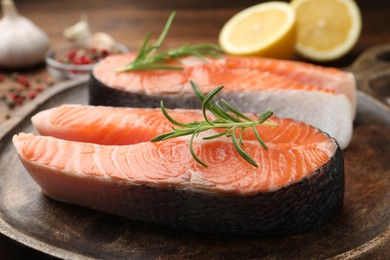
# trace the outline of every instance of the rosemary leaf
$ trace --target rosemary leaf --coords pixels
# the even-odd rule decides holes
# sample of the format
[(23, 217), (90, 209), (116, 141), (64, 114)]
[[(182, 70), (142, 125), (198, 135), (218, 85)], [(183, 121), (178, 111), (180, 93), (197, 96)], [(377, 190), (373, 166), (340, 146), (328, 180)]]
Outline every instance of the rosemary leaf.
[(256, 127), (254, 126), (253, 125), (253, 130), (257, 139), (261, 145), (262, 145), (265, 150), (266, 150), (268, 149), (266, 145), (260, 136), (258, 132)]
[(244, 158), (247, 162), (256, 167), (258, 167), (257, 163), (243, 150), (239, 144), (235, 135), (234, 131), (233, 130), (232, 139), (234, 146), (239, 154)]
[(244, 143), (243, 138), (243, 132), (245, 129), (246, 128), (241, 128), (239, 134), (239, 140), (241, 145), (245, 144)]
[(240, 112), (226, 101), (227, 100), (221, 99), (221, 103), (230, 111), (237, 115), (238, 116), (248, 121), (250, 121), (252, 120)]
[(213, 97), (220, 91), (223, 89), (223, 86), (219, 86), (210, 92), (204, 99), (202, 103), (202, 109), (203, 115), (205, 119), (209, 124), (213, 125), (213, 124), (208, 118), (206, 113), (207, 109), (210, 109), (210, 102)]
[(203, 139), (205, 140), (209, 140), (217, 138), (223, 136), (227, 134), (227, 131), (225, 131), (211, 136), (204, 137)]
[(193, 142), (195, 135), (194, 133), (191, 137), (190, 142), (190, 150), (191, 154), (195, 160), (196, 161), (200, 164), (205, 167), (208, 167), (208, 165), (203, 162), (203, 161), (198, 158), (193, 149)]
[(187, 127), (188, 125), (189, 124), (181, 123), (175, 120), (168, 114), (164, 105), (163, 100), (162, 102), (161, 100), (160, 105), (162, 112), (167, 119), (175, 125), (183, 127)]
[(164, 133), (157, 136), (152, 139), (151, 142), (156, 142), (166, 140), (165, 138), (168, 138), (172, 136), (172, 133), (170, 132), (166, 133)]
[(192, 80), (190, 80), (190, 83), (194, 93), (195, 97), (202, 102), (203, 102), (204, 98), (204, 96), (198, 87), (196, 83)]
[(265, 112), (258, 117), (258, 122), (261, 123), (262, 123), (273, 115), (273, 112), (271, 111), (267, 111)]

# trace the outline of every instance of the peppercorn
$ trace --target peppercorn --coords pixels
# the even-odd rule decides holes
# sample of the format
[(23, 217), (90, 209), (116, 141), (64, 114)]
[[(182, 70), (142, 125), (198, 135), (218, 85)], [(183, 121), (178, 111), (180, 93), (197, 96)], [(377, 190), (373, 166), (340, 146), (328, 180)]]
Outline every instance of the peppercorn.
[(28, 98), (30, 99), (34, 99), (36, 97), (37, 93), (36, 91), (32, 90), (28, 92)]
[(19, 105), (20, 105), (24, 102), (24, 98), (23, 97), (18, 95), (15, 99), (14, 102)]
[(70, 62), (75, 58), (77, 54), (77, 50), (76, 49), (72, 49), (67, 55), (67, 57), (66, 55), (68, 61)]
[(39, 93), (43, 91), (43, 88), (42, 87), (39, 87), (35, 88), (35, 90), (38, 94)]
[(16, 82), (18, 82), (26, 87), (29, 87), (30, 85), (30, 84), (26, 77), (22, 75), (19, 75), (16, 80), (18, 81)]

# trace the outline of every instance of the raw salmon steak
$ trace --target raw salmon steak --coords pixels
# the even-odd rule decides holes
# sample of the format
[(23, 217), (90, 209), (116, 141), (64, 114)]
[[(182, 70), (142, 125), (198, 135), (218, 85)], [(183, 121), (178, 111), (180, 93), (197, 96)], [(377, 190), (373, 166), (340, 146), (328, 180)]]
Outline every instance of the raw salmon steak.
[[(92, 107), (72, 106), (63, 106), (35, 116), (35, 123), (49, 130), (45, 133), (55, 136), (61, 127), (57, 128), (60, 123), (65, 130), (61, 134), (61, 138), (75, 139), (79, 141), (71, 141), (48, 136), (40, 136), (22, 133), (13, 137), (14, 145), (21, 161), (34, 180), (40, 185), (44, 194), (56, 200), (142, 221), (169, 226), (173, 228), (207, 233), (264, 236), (295, 234), (316, 230), (328, 222), (342, 210), (344, 194), (344, 173), (342, 152), (335, 140), (316, 128), (291, 119), (269, 118), (279, 127), (257, 126), (258, 131), (267, 145), (268, 151), (259, 144), (253, 132), (246, 131), (243, 148), (260, 166), (255, 168), (239, 156), (229, 138), (205, 140), (199, 137), (194, 140), (194, 151), (209, 167), (202, 166), (193, 159), (189, 150), (189, 137), (182, 137), (154, 143), (148, 141), (152, 135), (164, 133), (171, 124), (153, 109), (143, 109), (97, 108), (95, 113), (88, 112), (89, 116), (81, 116), (86, 111), (92, 111)], [(119, 139), (129, 145), (117, 145), (116, 139), (103, 132), (128, 120), (134, 123), (125, 125), (127, 140)], [(87, 132), (76, 137), (71, 128), (82, 129), (84, 123), (93, 125), (90, 132), (100, 132), (107, 145), (97, 144), (99, 137), (90, 138)], [(190, 122), (201, 118), (201, 111), (167, 110), (172, 117), (180, 116)], [(41, 125), (43, 117), (47, 119), (47, 124)], [(140, 117), (139, 121), (129, 119)], [(216, 133), (210, 130), (210, 135)]]
[[(185, 68), (180, 71), (159, 70), (155, 71), (135, 71), (118, 73), (117, 69), (130, 62), (133, 58), (133, 54), (124, 54), (107, 57), (94, 68), (89, 85), (89, 104), (96, 105), (138, 107), (159, 107), (161, 99), (168, 108), (200, 108), (200, 103), (194, 95), (189, 82), (193, 80), (205, 94), (212, 90), (215, 86), (224, 85), (224, 92), (219, 95), (241, 111), (257, 113), (270, 109), (278, 116), (296, 119), (321, 129), (337, 140), (342, 149), (348, 147), (352, 134), (352, 124), (355, 113), (356, 93), (353, 76), (347, 73), (324, 68), (283, 61), (278, 69), (273, 66), (268, 66), (259, 59), (261, 66), (247, 58), (240, 63), (231, 58), (227, 58), (219, 60), (210, 59), (208, 63), (203, 63), (193, 58), (185, 58), (179, 61)], [(327, 81), (326, 86), (316, 85)], [(283, 71), (288, 63), (289, 67)], [(248, 59), (248, 65), (244, 62)]]

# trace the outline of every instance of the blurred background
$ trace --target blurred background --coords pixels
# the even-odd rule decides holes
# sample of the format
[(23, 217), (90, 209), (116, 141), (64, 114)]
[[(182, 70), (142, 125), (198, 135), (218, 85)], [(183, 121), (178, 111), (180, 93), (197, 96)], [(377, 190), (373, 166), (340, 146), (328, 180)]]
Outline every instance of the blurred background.
[[(247, 0), (167, 0), (163, 1), (153, 0), (85, 0), (81, 1), (73, 0), (62, 1), (48, 0), (15, 0), (20, 13), (27, 17), (48, 33), (52, 47), (65, 41), (63, 34), (64, 29), (80, 20), (80, 13), (86, 13), (92, 33), (102, 31), (108, 33), (116, 40), (125, 45), (131, 50), (138, 49), (147, 31), (152, 32), (152, 40), (158, 37), (167, 18), (172, 11), (176, 10), (177, 14), (166, 42), (165, 47), (182, 43), (209, 42), (217, 43), (219, 32), (226, 21), (235, 14), (243, 9), (265, 1)], [(357, 56), (372, 45), (390, 43), (390, 0), (358, 0), (356, 2), (361, 10), (363, 25), (361, 35), (353, 50), (340, 60), (328, 64), (340, 67), (350, 65)]]

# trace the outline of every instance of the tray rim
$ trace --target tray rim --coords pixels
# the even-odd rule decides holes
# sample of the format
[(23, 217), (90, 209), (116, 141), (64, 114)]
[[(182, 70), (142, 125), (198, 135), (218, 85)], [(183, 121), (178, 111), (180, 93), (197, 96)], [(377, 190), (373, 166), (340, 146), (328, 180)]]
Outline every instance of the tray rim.
[[(87, 84), (88, 78), (81, 78), (58, 83), (21, 108), (9, 119), (0, 125), (0, 153), (5, 144), (2, 142), (12, 131), (16, 127), (23, 122), (26, 118), (30, 114), (41, 105), (48, 101), (55, 96), (68, 89)], [(21, 231), (14, 227), (4, 220), (2, 212), (0, 212), (0, 233), (18, 243), (46, 254), (51, 256), (64, 258), (79, 259), (96, 259), (94, 258), (53, 245), (47, 242), (41, 241), (25, 232)], [(375, 237), (365, 242), (364, 244), (332, 257), (332, 259), (353, 259), (361, 257), (374, 251), (386, 248), (386, 242), (390, 247), (390, 223), (384, 230)], [(367, 100), (367, 102), (373, 102), (379, 108), (387, 112), (390, 112), (390, 106), (388, 106), (382, 102), (361, 90), (357, 90), (358, 94)]]

